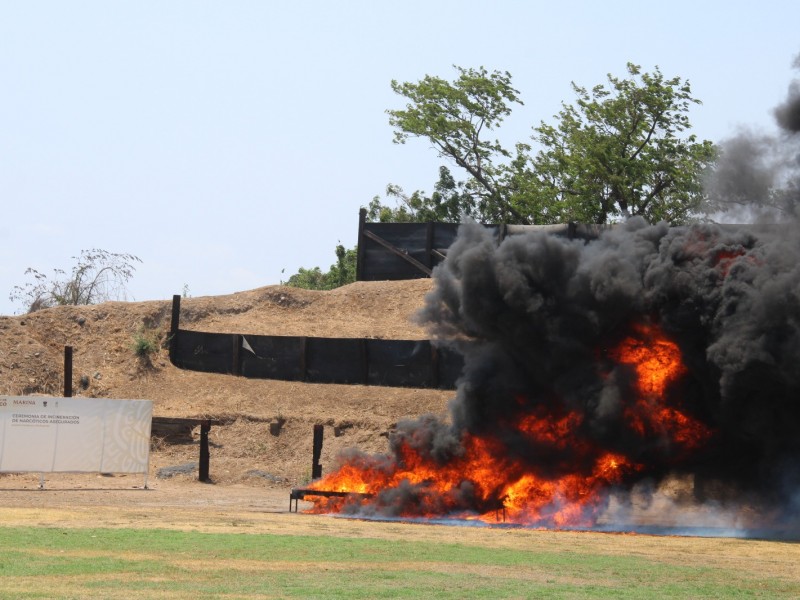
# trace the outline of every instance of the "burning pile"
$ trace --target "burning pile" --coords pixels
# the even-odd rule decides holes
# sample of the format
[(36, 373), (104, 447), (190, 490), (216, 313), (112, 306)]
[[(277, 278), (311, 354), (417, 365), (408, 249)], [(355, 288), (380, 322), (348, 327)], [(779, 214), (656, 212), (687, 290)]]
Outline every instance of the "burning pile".
[(542, 526), (592, 526), (608, 504), (610, 492), (621, 497), (642, 481), (658, 482), (671, 475), (691, 476), (697, 499), (759, 503), (762, 507), (787, 508), (800, 488), (800, 238), (793, 227), (732, 228), (707, 225), (676, 229), (633, 220), (589, 243), (535, 232), (510, 238), (498, 245), (490, 233), (478, 226), (464, 226), (438, 277), (422, 316), (442, 342), (456, 345), (465, 357), (465, 369), (447, 424), (431, 416), (399, 424), (388, 456), (370, 456), (354, 452), (342, 457), (340, 469), (314, 484), (319, 489), (368, 493), (374, 497), (320, 499), (313, 510), (409, 517), (455, 517), (494, 520), (502, 507), (509, 521)]
[[(318, 498), (313, 511), (404, 517), (451, 517), (493, 520), (501, 508), (509, 521), (538, 526), (592, 527), (613, 501), (622, 506), (670, 480), (690, 481), (690, 501), (700, 505), (737, 509), (748, 507), (768, 525), (787, 524), (800, 510), (800, 237), (797, 224), (746, 227), (707, 225), (674, 228), (633, 219), (593, 240), (572, 240), (537, 232), (509, 237), (499, 244), (488, 230), (475, 225), (464, 225), (445, 262), (435, 272), (436, 284), (420, 317), (440, 343), (454, 346), (464, 355), (465, 366), (447, 424), (431, 416), (399, 423), (386, 456), (369, 456), (354, 451), (340, 457), (339, 469), (311, 486), (321, 490), (357, 492), (371, 496)], [(800, 186), (795, 165), (773, 207), (796, 217)], [(788, 136), (797, 141), (800, 93), (795, 92), (778, 112)]]

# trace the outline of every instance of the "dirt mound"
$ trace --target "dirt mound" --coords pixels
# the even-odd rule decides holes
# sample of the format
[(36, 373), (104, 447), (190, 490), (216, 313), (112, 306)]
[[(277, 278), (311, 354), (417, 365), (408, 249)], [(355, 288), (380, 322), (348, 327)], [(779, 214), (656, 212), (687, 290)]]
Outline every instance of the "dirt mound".
[[(63, 346), (73, 346), (73, 390), (76, 397), (142, 398), (154, 401), (154, 416), (214, 418), (227, 424), (211, 428), (211, 476), (214, 483), (288, 487), (306, 482), (310, 478), (313, 424), (325, 424), (322, 469), (332, 469), (336, 452), (352, 445), (373, 453), (387, 450), (386, 437), (398, 420), (430, 412), (442, 414), (453, 392), (362, 386), (326, 385), (252, 379), (179, 370), (170, 364), (166, 348), (172, 301), (137, 302), (111, 302), (93, 306), (57, 307), (22, 316), (0, 318), (0, 395), (63, 394)], [(200, 331), (271, 335), (297, 335), (327, 337), (367, 337), (387, 339), (426, 339), (426, 332), (411, 320), (433, 284), (429, 279), (397, 282), (360, 282), (327, 292), (272, 286), (225, 296), (181, 299), (181, 328)], [(198, 461), (197, 445), (154, 437), (150, 476), (155, 477), (160, 469)], [(135, 349), (144, 339), (155, 344), (158, 350), (140, 357)]]

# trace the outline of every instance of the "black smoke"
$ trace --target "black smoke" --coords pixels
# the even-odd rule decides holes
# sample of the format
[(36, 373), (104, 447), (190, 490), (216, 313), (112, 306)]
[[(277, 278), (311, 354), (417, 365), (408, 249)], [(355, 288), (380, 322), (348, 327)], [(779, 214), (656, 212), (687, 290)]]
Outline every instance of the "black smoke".
[[(630, 489), (643, 480), (654, 481), (679, 473), (692, 478), (697, 501), (752, 502), (763, 508), (789, 507), (800, 491), (800, 233), (794, 225), (741, 227), (710, 225), (674, 228), (633, 219), (595, 240), (569, 239), (539, 232), (510, 237), (498, 244), (490, 231), (476, 225), (464, 225), (444, 264), (435, 273), (436, 283), (421, 317), (440, 341), (458, 346), (467, 364), (452, 407), (451, 441), (464, 432), (501, 438), (508, 453), (525, 463), (527, 472), (556, 477), (576, 468), (564, 456), (544, 453), (508, 425), (543, 406), (553, 415), (576, 410), (583, 416), (579, 436), (595, 447), (620, 452), (648, 466), (623, 484)], [(687, 371), (672, 391), (672, 402), (714, 432), (704, 445), (692, 453), (656, 435), (646, 439), (629, 433), (621, 416), (632, 395), (630, 372), (614, 364), (607, 353), (636, 322), (655, 323), (679, 345)]]
[[(787, 99), (775, 109), (774, 113), (779, 126), (785, 131), (791, 133), (796, 133), (800, 132), (800, 80), (795, 80), (790, 84)], [(793, 65), (800, 70), (800, 54), (795, 59)]]
[[(526, 475), (553, 482), (568, 476), (590, 477), (597, 457), (608, 452), (624, 456), (641, 467), (614, 483), (613, 496), (663, 508), (663, 499), (647, 499), (670, 479), (682, 482), (681, 502), (737, 510), (746, 507), (756, 524), (799, 530), (797, 516), (800, 505), (800, 231), (795, 224), (738, 226), (705, 224), (683, 227), (651, 225), (636, 217), (591, 239), (562, 237), (536, 229), (498, 241), (493, 231), (475, 224), (463, 224), (445, 262), (434, 271), (435, 284), (419, 317), (439, 343), (457, 347), (466, 363), (447, 422), (430, 416), (399, 423), (387, 456), (369, 456), (354, 452), (342, 462), (389, 476), (405, 462), (408, 451), (446, 472), (470, 451), (466, 439), (490, 440), (508, 484)], [(708, 433), (699, 445), (688, 446), (674, 439), (668, 430), (633, 431), (626, 413), (638, 398), (635, 370), (618, 360), (615, 349), (642, 324), (653, 326), (678, 345), (685, 370), (667, 389), (665, 402), (700, 425)], [(436, 491), (425, 482), (402, 481), (383, 487), (373, 500), (347, 503), (345, 512), (380, 516), (447, 515), (470, 511), (483, 514), (504, 507), (503, 487), (488, 495), (466, 476), (449, 489)], [(530, 416), (553, 421), (577, 414), (559, 440), (544, 441), (521, 431), (518, 424)], [(590, 507), (595, 517), (605, 509), (596, 503)], [(539, 522), (547, 525), (547, 506)]]

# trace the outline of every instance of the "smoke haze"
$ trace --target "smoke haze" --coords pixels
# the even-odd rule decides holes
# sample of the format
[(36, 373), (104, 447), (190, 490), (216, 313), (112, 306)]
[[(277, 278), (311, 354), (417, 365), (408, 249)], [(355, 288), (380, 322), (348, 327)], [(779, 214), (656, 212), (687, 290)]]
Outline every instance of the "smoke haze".
[[(742, 128), (737, 135), (719, 144), (720, 154), (715, 168), (709, 175), (706, 186), (708, 200), (704, 210), (718, 222), (774, 222), (789, 219), (798, 219), (800, 207), (800, 129), (800, 80), (795, 80), (790, 83), (786, 99), (772, 111), (780, 131), (778, 135), (771, 135)], [(800, 71), (800, 54), (792, 64)]]
[[(763, 503), (787, 505), (798, 490), (800, 400), (800, 243), (795, 226), (744, 228), (710, 225), (675, 229), (634, 219), (594, 241), (570, 240), (538, 232), (509, 238), (499, 245), (480, 227), (466, 225), (437, 276), (437, 285), (422, 316), (438, 337), (459, 345), (467, 364), (453, 409), (453, 429), (503, 436), (503, 427), (544, 404), (583, 414), (581, 435), (600, 447), (620, 452), (649, 467), (629, 482), (688, 472), (695, 478), (694, 492), (699, 500), (757, 498)], [(714, 432), (705, 446), (692, 454), (658, 433), (646, 439), (627, 433), (622, 416), (633, 395), (630, 370), (616, 363), (607, 352), (638, 322), (655, 322), (678, 344), (688, 372), (670, 392), (673, 402)], [(511, 453), (527, 460), (533, 473), (552, 469), (553, 460), (542, 466), (539, 452), (509, 427), (504, 442)]]

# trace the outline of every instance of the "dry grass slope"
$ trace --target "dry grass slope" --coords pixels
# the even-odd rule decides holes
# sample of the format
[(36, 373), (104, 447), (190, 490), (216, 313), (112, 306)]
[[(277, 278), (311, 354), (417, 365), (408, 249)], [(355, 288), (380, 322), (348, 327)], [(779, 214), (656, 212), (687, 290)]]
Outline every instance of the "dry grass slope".
[[(312, 427), (316, 422), (326, 425), (322, 465), (330, 469), (336, 452), (352, 445), (371, 452), (386, 450), (386, 434), (399, 419), (426, 413), (443, 413), (452, 392), (359, 386), (323, 385), (261, 380), (183, 371), (169, 364), (165, 343), (170, 324), (171, 301), (113, 302), (93, 306), (57, 307), (22, 316), (0, 317), (0, 395), (41, 394), (62, 395), (63, 346), (73, 346), (73, 387), (76, 396), (152, 399), (156, 416), (218, 418), (228, 423), (211, 429), (211, 474), (215, 484), (288, 487), (304, 482), (310, 474)], [(334, 337), (369, 337), (389, 339), (425, 339), (426, 332), (411, 321), (433, 283), (429, 280), (397, 282), (360, 282), (327, 292), (272, 286), (220, 297), (183, 298), (180, 327), (201, 331)], [(197, 445), (154, 442), (151, 470), (197, 460)], [(159, 341), (159, 351), (140, 357), (134, 350), (135, 339), (144, 336)], [(277, 436), (270, 433), (270, 423), (286, 420)], [(252, 475), (253, 470), (272, 475), (272, 479)]]

